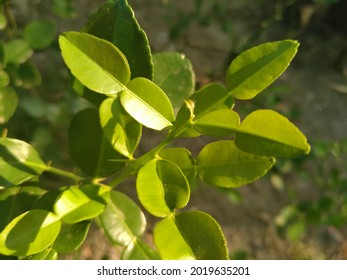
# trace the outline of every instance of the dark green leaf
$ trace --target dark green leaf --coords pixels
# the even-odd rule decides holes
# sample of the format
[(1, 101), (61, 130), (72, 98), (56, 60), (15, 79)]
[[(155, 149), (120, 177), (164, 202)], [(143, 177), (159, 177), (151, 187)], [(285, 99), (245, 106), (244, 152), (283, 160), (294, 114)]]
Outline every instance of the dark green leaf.
[[(144, 233), (146, 226), (146, 221), (145, 217), (143, 213), (136, 203), (123, 193), (112, 190), (110, 199), (106, 208), (100, 216), (100, 220), (103, 227), (106, 233), (109, 238), (114, 244), (126, 246), (134, 242)], [(138, 246), (134, 244), (130, 246)]]
[(208, 214), (198, 211), (182, 213), (173, 217), (169, 216), (158, 223), (154, 229), (154, 241), (162, 258), (168, 260), (182, 260), (186, 259), (201, 260), (224, 260), (228, 259), (228, 251), (225, 238), (218, 223)]
[(94, 36), (85, 33), (73, 32), (67, 32), (59, 37), (59, 42), (63, 57), (66, 64), (69, 68), (74, 76), (84, 85), (90, 89), (96, 92), (108, 95), (113, 96), (123, 90), (130, 80), (130, 69), (126, 58), (121, 51), (108, 41), (100, 39)]
[(104, 39), (116, 45), (124, 54), (126, 56), (130, 66), (131, 72), (131, 78), (140, 77), (144, 77), (151, 80), (153, 73), (153, 67), (151, 59), (151, 52), (148, 40), (144, 31), (140, 27), (134, 15), (134, 12), (128, 4), (126, 0), (118, 0), (111, 3), (107, 3), (100, 8), (89, 20), (84, 29), (84, 31), (102, 39)]
[(183, 208), (188, 203), (190, 195), (190, 189), (188, 181), (178, 166), (168, 161), (153, 159), (141, 168), (138, 173), (136, 184), (137, 191), (140, 202), (146, 209), (149, 212), (154, 216), (163, 217), (167, 216), (178, 208)]
[(226, 79), (228, 92), (235, 98), (244, 100), (251, 99), (267, 87), (281, 75), (289, 65), (296, 53), (299, 45), (298, 41), (288, 40), (266, 43), (252, 48), (242, 53), (232, 61), (228, 70)]
[(107, 98), (101, 105), (99, 109), (100, 119), (102, 128), (105, 136), (116, 151), (129, 158), (133, 158), (133, 154), (140, 141), (142, 130), (142, 126), (129, 115), (123, 108), (120, 103), (118, 98)]
[(295, 125), (291, 123), (288, 119), (274, 111), (270, 110), (257, 110), (246, 117), (242, 122), (236, 133), (235, 144), (241, 149), (247, 152), (259, 155), (281, 157), (292, 157), (309, 153), (310, 147), (305, 136), (301, 132)]
[(0, 234), (0, 253), (5, 255), (26, 256), (35, 254), (44, 250), (54, 242), (60, 230), (61, 224), (60, 218), (56, 215), (48, 211), (35, 209), (24, 213), (12, 220)]
[(53, 249), (58, 253), (62, 253), (64, 254), (73, 252), (77, 250), (84, 242), (89, 230), (90, 226), (90, 221), (86, 221), (73, 224), (62, 224), (62, 226), (59, 234), (53, 245)]
[(238, 187), (252, 182), (265, 174), (273, 165), (275, 161), (274, 158), (255, 155), (246, 153), (240, 150), (235, 146), (234, 141), (218, 141), (206, 145), (199, 154), (197, 158), (197, 171), (201, 179), (208, 183), (222, 187)]
[(54, 213), (60, 216), (63, 222), (68, 223), (75, 223), (97, 217), (99, 215), (103, 212), (106, 206), (109, 197), (110, 187), (104, 186), (93, 185), (84, 185), (80, 187), (72, 186), (67, 189), (59, 196), (54, 205)]
[(157, 84), (168, 96), (176, 112), (182, 105), (185, 99), (187, 99), (194, 92), (195, 86), (195, 76), (190, 62), (183, 54), (172, 52), (165, 53), (158, 53), (153, 56), (154, 69), (154, 73), (153, 82)]
[(16, 92), (14, 91), (12, 87), (7, 87), (3, 88), (0, 88), (0, 124), (3, 124), (7, 122), (12, 116), (16, 110), (18, 104), (18, 100)]
[(46, 165), (41, 159), (36, 150), (26, 143), (22, 141), (16, 139), (4, 138), (0, 138), (0, 186), (7, 187), (17, 185), (34, 177), (42, 173), (46, 169)]
[(26, 89), (30, 89), (37, 86), (41, 84), (42, 81), (40, 72), (39, 71), (35, 65), (30, 61), (28, 61), (18, 66), (12, 74), (12, 78), (15, 85)]
[(97, 177), (101, 177), (110, 175), (120, 169), (125, 164), (110, 160), (113, 159), (123, 160), (126, 158), (116, 151), (115, 151), (107, 139), (103, 136), (103, 132), (100, 124), (99, 113), (96, 108), (88, 108), (76, 114), (72, 119), (69, 130), (69, 146), (72, 157), (80, 168), (89, 175)]
[(54, 21), (50, 20), (34, 20), (29, 23), (29, 24), (25, 26), (24, 31), (24, 37), (25, 39), (33, 49), (42, 49), (47, 47), (52, 43), (55, 38), (56, 34), (56, 25)]

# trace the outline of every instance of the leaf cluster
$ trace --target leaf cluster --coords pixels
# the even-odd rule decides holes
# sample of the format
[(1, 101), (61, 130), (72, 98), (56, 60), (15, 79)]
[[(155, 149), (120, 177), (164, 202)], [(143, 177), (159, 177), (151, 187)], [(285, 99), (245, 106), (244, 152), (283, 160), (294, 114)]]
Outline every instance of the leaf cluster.
[[(0, 207), (5, 221), (0, 225), (0, 254), (23, 258), (52, 259), (60, 253), (74, 252), (83, 242), (93, 218), (97, 221), (113, 244), (123, 247), (122, 259), (228, 259), (228, 248), (221, 227), (213, 217), (201, 211), (185, 211), (191, 195), (191, 187), (197, 179), (218, 187), (235, 188), (251, 183), (266, 174), (274, 164), (276, 157), (289, 158), (308, 153), (310, 148), (305, 137), (297, 127), (286, 118), (273, 110), (256, 110), (242, 120), (234, 109), (235, 101), (252, 99), (275, 81), (289, 65), (298, 50), (298, 42), (290, 40), (267, 43), (253, 48), (239, 55), (230, 65), (227, 72), (225, 85), (212, 83), (196, 90), (194, 74), (191, 63), (184, 55), (176, 53), (161, 53), (152, 55), (146, 35), (139, 25), (131, 8), (125, 0), (118, 0), (104, 5), (88, 22), (82, 32), (66, 32), (60, 35), (59, 42), (62, 56), (74, 79), (73, 86), (79, 95), (91, 102), (91, 106), (76, 113), (71, 120), (68, 136), (70, 152), (80, 171), (77, 175), (56, 168), (42, 161), (35, 149), (23, 141), (5, 137), (0, 139), (0, 184), (3, 189), (0, 193)], [(154, 248), (142, 240), (146, 227), (146, 219), (140, 207), (129, 197), (115, 189), (125, 178), (136, 177), (136, 192), (141, 205), (148, 213), (161, 219), (154, 228)], [(31, 180), (44, 172), (51, 172), (71, 178), (75, 183), (52, 191), (39, 187), (28, 187)], [(187, 148), (167, 146), (175, 139), (185, 137), (198, 137), (202, 135), (213, 136), (217, 141), (208, 143), (195, 158)], [(165, 137), (160, 143), (148, 152), (138, 155), (137, 148), (141, 139), (143, 126), (153, 130), (165, 132)], [(27, 203), (18, 205), (17, 201), (22, 199)]]

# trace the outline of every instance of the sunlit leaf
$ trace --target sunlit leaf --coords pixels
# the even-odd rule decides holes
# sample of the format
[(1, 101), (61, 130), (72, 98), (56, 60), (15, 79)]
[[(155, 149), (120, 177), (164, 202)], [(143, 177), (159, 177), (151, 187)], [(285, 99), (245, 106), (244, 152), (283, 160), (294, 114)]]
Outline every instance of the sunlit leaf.
[(118, 0), (103, 5), (95, 14), (91, 16), (83, 31), (110, 42), (117, 46), (124, 54), (126, 56), (130, 66), (132, 78), (141, 77), (152, 79), (153, 71), (151, 52), (148, 40), (145, 33), (138, 24), (132, 9), (128, 4), (126, 0)]
[(80, 187), (72, 186), (63, 192), (58, 198), (54, 205), (54, 213), (60, 216), (63, 222), (68, 223), (75, 223), (86, 220), (96, 217), (103, 212), (106, 206), (109, 196), (110, 188), (106, 186), (101, 186), (88, 184)]
[(174, 218), (170, 216), (164, 219), (157, 224), (154, 229), (154, 241), (162, 258), (168, 260), (185, 260), (189, 259), (198, 260), (224, 260), (228, 259), (228, 251), (225, 238), (218, 223), (208, 214), (198, 211), (190, 212), (178, 214)]
[(111, 191), (110, 199), (105, 210), (100, 216), (100, 220), (105, 232), (111, 241), (115, 244), (124, 246), (134, 242), (144, 233), (146, 226), (146, 221), (145, 217), (143, 213), (139, 207), (134, 201), (124, 194), (116, 191)]
[(260, 155), (280, 157), (293, 157), (302, 154), (306, 154), (311, 150), (306, 138), (299, 129), (286, 118), (275, 111), (269, 110), (257, 110), (246, 117), (242, 122), (236, 133), (235, 144), (241, 149), (247, 152)]
[(0, 68), (0, 89), (1, 89), (9, 85), (10, 81), (10, 79), (9, 75), (5, 71)]
[(5, 88), (0, 88), (0, 124), (3, 124), (7, 122), (13, 115), (17, 107), (18, 103), (18, 98), (16, 93), (12, 87), (3, 87)]
[(10, 186), (17, 185), (34, 177), (41, 174), (46, 168), (45, 163), (41, 159), (37, 151), (28, 144), (22, 141), (16, 139), (6, 138), (0, 138), (0, 186), (6, 187)]
[(202, 134), (215, 137), (221, 137), (226, 136), (231, 134), (240, 123), (240, 119), (238, 115), (235, 111), (228, 109), (223, 109), (215, 111), (206, 114), (201, 117), (194, 120), (194, 127)]
[(174, 52), (166, 52), (164, 53), (158, 53), (153, 56), (154, 69), (154, 73), (153, 82), (159, 86), (168, 96), (176, 112), (182, 105), (185, 99), (187, 99), (194, 92), (195, 86), (195, 75), (193, 71), (191, 62), (182, 54)]
[(60, 46), (64, 60), (74, 76), (84, 85), (95, 92), (113, 96), (123, 90), (125, 86), (130, 80), (130, 69), (126, 58), (121, 51), (108, 41), (100, 39), (94, 36), (85, 33), (73, 32), (67, 32), (59, 37)]
[(45, 249), (53, 243), (58, 235), (61, 226), (61, 222), (59, 216), (44, 210), (35, 209), (24, 213), (12, 220), (0, 234), (0, 254), (20, 256), (25, 256), (35, 254)]
[(119, 99), (107, 98), (101, 105), (99, 109), (101, 125), (105, 136), (109, 141), (113, 148), (123, 155), (131, 159), (135, 150), (139, 142), (141, 135), (142, 130), (142, 126), (136, 121), (124, 110), (119, 101)]
[(190, 195), (190, 189), (188, 181), (178, 166), (168, 161), (155, 159), (150, 161), (139, 170), (136, 183), (136, 187), (139, 199), (141, 203), (149, 213), (150, 212), (153, 216), (164, 217), (172, 213), (175, 209), (184, 207), (188, 202)]
[(58, 256), (57, 252), (54, 250), (50, 248), (48, 248), (36, 254), (28, 256), (29, 257), (24, 258), (24, 260), (57, 260)]
[(126, 111), (137, 121), (147, 127), (157, 130), (161, 130), (172, 125), (174, 118), (173, 108), (167, 96), (159, 87), (149, 80), (144, 78), (135, 78), (129, 82), (126, 89), (121, 93), (121, 102)]
[(298, 41), (288, 40), (281, 41), (273, 42), (263, 44), (250, 49), (242, 53), (232, 61), (229, 67), (226, 78), (227, 88), (229, 90), (229, 94), (235, 98), (244, 100), (253, 98), (259, 93), (267, 87), (281, 75), (289, 65), (296, 53), (299, 45)]
[(252, 182), (264, 175), (273, 165), (275, 161), (274, 158), (270, 157), (260, 156), (247, 153), (240, 150), (235, 146), (234, 141), (219, 141), (208, 144), (202, 149), (197, 158), (197, 168), (198, 174), (203, 181), (221, 187), (238, 187)]
[(124, 260), (156, 260), (160, 259), (160, 257), (157, 251), (156, 251), (151, 247), (147, 244), (140, 240), (136, 239), (135, 242), (131, 242), (125, 249), (122, 254), (121, 259)]

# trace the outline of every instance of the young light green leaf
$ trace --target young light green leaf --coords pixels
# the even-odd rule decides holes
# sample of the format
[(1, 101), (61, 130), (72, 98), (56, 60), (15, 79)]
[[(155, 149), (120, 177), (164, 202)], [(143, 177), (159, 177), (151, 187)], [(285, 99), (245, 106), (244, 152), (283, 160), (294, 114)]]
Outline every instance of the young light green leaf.
[(58, 256), (57, 252), (54, 249), (48, 248), (36, 254), (25, 257), (24, 260), (57, 260)]
[(67, 32), (59, 37), (59, 42), (63, 57), (66, 64), (69, 68), (74, 76), (84, 85), (90, 89), (96, 92), (108, 95), (113, 96), (123, 90), (130, 79), (130, 69), (126, 58), (122, 52), (110, 42), (85, 33), (73, 32)]
[(158, 249), (161, 256), (164, 260), (185, 260), (189, 259), (198, 260), (228, 260), (228, 251), (225, 238), (219, 225), (210, 215), (199, 211), (180, 213), (174, 217), (168, 216), (157, 224), (154, 229), (154, 240), (155, 244)]
[(0, 89), (1, 89), (8, 86), (10, 82), (10, 77), (7, 72), (0, 68)]
[(29, 45), (25, 40), (19, 39), (14, 39), (6, 44), (6, 53), (7, 63), (20, 64), (21, 64), (27, 61), (32, 56), (33, 52)]
[(123, 155), (129, 158), (133, 158), (133, 154), (135, 150), (139, 143), (141, 135), (142, 130), (142, 126), (130, 116), (122, 107), (118, 98), (107, 98), (101, 105), (99, 109), (100, 118), (101, 124), (104, 134), (106, 138), (114, 148), (117, 151)]
[(33, 49), (42, 49), (47, 47), (52, 43), (55, 38), (56, 34), (56, 24), (54, 21), (50, 20), (34, 20), (29, 23), (29, 24), (25, 26), (24, 31), (24, 37), (25, 39)]
[(173, 129), (175, 137), (196, 137), (202, 135), (194, 128), (193, 124), (194, 112), (194, 103), (192, 100), (188, 99), (186, 101), (185, 99), (183, 104), (178, 112), (175, 120)]
[(135, 242), (131, 242), (125, 249), (122, 254), (121, 259), (124, 260), (156, 260), (160, 259), (160, 257), (157, 251), (156, 251), (151, 247), (149, 245), (138, 239), (136, 239)]
[(296, 53), (299, 45), (298, 41), (288, 40), (284, 40), (282, 41), (272, 42), (263, 44), (250, 49), (242, 53), (232, 61), (227, 72), (226, 81), (229, 92), (234, 98), (244, 100), (251, 99), (267, 87), (281, 75), (289, 65)]
[(96, 108), (89, 108), (77, 113), (72, 119), (69, 130), (69, 144), (70, 152), (74, 160), (81, 169), (90, 176), (101, 177), (111, 175), (121, 168), (125, 164), (120, 162), (112, 161), (109, 159), (115, 159), (124, 160), (126, 158), (114, 149), (109, 142), (104, 136), (100, 123), (99, 113)]
[(34, 177), (41, 174), (46, 168), (46, 166), (35, 149), (28, 144), (22, 141), (16, 139), (6, 138), (0, 138), (0, 168), (1, 172), (0, 177), (0, 186), (7, 187), (17, 185)]
[(178, 147), (174, 147), (176, 148), (167, 148), (160, 151), (159, 156), (159, 157), (163, 159), (171, 162), (177, 165), (182, 171), (190, 184), (191, 184), (195, 181), (196, 175), (195, 165), (195, 161), (190, 151), (184, 148)]
[(160, 130), (172, 126), (172, 122), (174, 121), (174, 115), (172, 106), (167, 96), (159, 87), (149, 80), (144, 78), (135, 78), (129, 82), (126, 89), (121, 92), (121, 103), (126, 111), (137, 121), (147, 127), (156, 130)]
[(73, 252), (77, 250), (81, 246), (85, 240), (89, 230), (91, 224), (89, 220), (73, 224), (63, 224), (59, 233), (53, 245), (53, 249), (58, 253), (64, 254)]
[(12, 87), (3, 87), (5, 88), (0, 88), (0, 124), (3, 124), (7, 122), (13, 115), (16, 110), (18, 103), (18, 98), (16, 93)]
[(234, 141), (224, 140), (226, 141), (219, 141), (208, 144), (202, 149), (197, 158), (197, 168), (198, 174), (203, 181), (217, 186), (230, 188), (233, 187), (238, 187), (252, 182), (265, 174), (273, 165), (275, 161), (274, 158), (255, 155), (244, 152), (240, 150), (235, 146)]
[(164, 217), (175, 211), (175, 209), (184, 207), (188, 203), (190, 195), (190, 189), (188, 181), (178, 166), (168, 161), (164, 160), (153, 159), (146, 164), (139, 170), (136, 183), (136, 187), (139, 199), (144, 208), (153, 215), (159, 217)]
[(241, 149), (246, 152), (265, 156), (284, 157), (294, 157), (303, 154), (309, 153), (310, 147), (305, 136), (301, 132), (295, 125), (291, 123), (288, 119), (276, 112), (271, 110), (257, 110), (246, 117), (242, 122), (236, 133), (235, 144)]
[(194, 126), (201, 134), (209, 136), (217, 137), (221, 137), (230, 135), (240, 123), (240, 119), (238, 114), (234, 111), (229, 109), (220, 109), (222, 110), (213, 111), (204, 115), (201, 117), (194, 120)]
[(234, 105), (233, 97), (230, 97), (225, 87), (219, 84), (212, 83), (207, 85), (196, 92), (192, 95), (191, 99), (193, 100), (194, 104), (194, 113), (196, 118), (199, 118), (206, 114), (217, 110), (226, 109), (232, 109)]
[(60, 216), (63, 222), (68, 223), (75, 223), (90, 219), (96, 217), (103, 212), (106, 206), (109, 197), (110, 187), (104, 186), (94, 185), (88, 184), (90, 185), (84, 185), (80, 187), (72, 186), (65, 190), (58, 198), (55, 203), (53, 208), (55, 213)]
[(0, 234), (0, 254), (19, 256), (28, 256), (42, 251), (52, 244), (55, 240), (60, 230), (61, 224), (60, 218), (53, 213), (43, 210), (35, 209), (24, 213), (12, 220)]
[(144, 77), (151, 80), (153, 75), (153, 67), (150, 46), (146, 35), (139, 25), (132, 9), (128, 4), (126, 0), (118, 0), (111, 3), (106, 3), (90, 18), (83, 31), (105, 40), (111, 42), (121, 50), (127, 58), (130, 66), (132, 78), (139, 77)]
[(144, 233), (146, 226), (146, 219), (143, 213), (137, 204), (131, 199), (126, 195), (120, 192), (115, 191), (111, 191), (110, 199), (105, 210), (100, 216), (101, 224), (105, 232), (108, 237), (113, 243), (118, 245), (127, 246), (131, 243), (135, 242)]
[(195, 86), (195, 75), (193, 71), (191, 62), (182, 54), (174, 52), (167, 52), (163, 53), (158, 53), (153, 55), (154, 73), (153, 82), (159, 86), (168, 96), (176, 112), (182, 105), (185, 99), (187, 99), (194, 92)]

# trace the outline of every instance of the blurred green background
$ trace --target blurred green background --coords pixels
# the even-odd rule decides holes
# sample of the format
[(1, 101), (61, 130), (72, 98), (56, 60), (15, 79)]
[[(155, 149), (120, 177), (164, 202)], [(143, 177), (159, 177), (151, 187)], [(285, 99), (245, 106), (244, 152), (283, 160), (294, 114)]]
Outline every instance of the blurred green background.
[[(224, 82), (224, 74), (229, 63), (241, 52), (253, 46), (266, 42), (290, 38), (298, 40), (301, 44), (299, 52), (291, 66), (277, 82), (250, 102), (237, 102), (237, 109), (242, 115), (258, 108), (272, 108), (290, 118), (306, 135), (312, 147), (311, 155), (293, 160), (278, 160), (276, 166), (266, 177), (255, 183), (236, 190), (216, 190), (202, 184), (194, 193), (189, 207), (204, 210), (212, 214), (221, 224), (229, 244), (232, 259), (347, 259), (347, 179), (346, 175), (347, 135), (347, 1), (343, 0), (207, 0), (127, 0), (133, 8), (140, 24), (147, 33), (153, 52), (176, 51), (184, 53), (191, 61), (196, 74), (197, 88), (211, 81)], [(68, 72), (61, 58), (57, 42), (59, 33), (70, 30), (81, 30), (87, 19), (106, 1), (98, 0), (2, 0), (0, 18), (0, 134), (27, 141), (37, 149), (44, 160), (64, 169), (75, 170), (67, 146), (67, 132), (72, 114), (91, 105), (82, 99), (72, 90)], [(105, 240), (99, 237), (100, 233), (96, 228), (78, 254), (71, 257), (88, 259), (111, 258), (116, 255)], [(65, 183), (52, 174), (43, 176), (40, 183), (48, 189)], [(194, 152), (200, 151), (206, 139), (181, 141)], [(142, 141), (140, 149), (146, 150), (160, 135), (147, 131), (149, 139)]]

